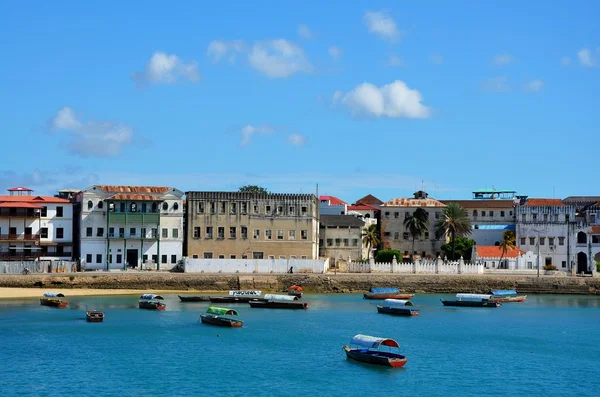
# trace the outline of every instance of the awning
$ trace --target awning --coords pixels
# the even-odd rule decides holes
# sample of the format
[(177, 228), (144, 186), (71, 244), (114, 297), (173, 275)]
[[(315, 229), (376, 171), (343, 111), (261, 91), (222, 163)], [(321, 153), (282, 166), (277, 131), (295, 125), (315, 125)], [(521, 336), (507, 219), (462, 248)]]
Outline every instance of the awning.
[(160, 299), (160, 300), (164, 299), (162, 296), (154, 294), (144, 294), (140, 296), (141, 301), (142, 300), (151, 300)]
[(47, 298), (64, 297), (64, 294), (60, 293), (50, 292), (45, 292), (43, 296)]
[(372, 293), (397, 293), (399, 292), (398, 288), (375, 288), (371, 287), (369, 291)]
[(400, 306), (414, 306), (412, 302), (409, 300), (389, 299), (385, 299), (384, 301), (386, 304)]
[(224, 308), (209, 306), (211, 307), (208, 307), (206, 312), (207, 314), (224, 315), (238, 315), (238, 313), (236, 310), (228, 308)]
[(474, 294), (458, 293), (460, 294), (456, 294), (456, 298), (460, 300), (487, 300), (491, 299), (492, 295), (484, 294)]
[(517, 294), (516, 290), (491, 290), (491, 292), (492, 294), (497, 296), (502, 295), (515, 295)]
[(370, 348), (379, 348), (381, 345), (391, 347), (395, 347), (399, 348), (399, 344), (395, 340), (387, 338), (382, 338), (365, 335), (359, 334), (353, 337), (350, 344), (358, 345)]
[(265, 294), (263, 299), (270, 300), (288, 301), (292, 301), (300, 299), (296, 296), (283, 295), (269, 294)]

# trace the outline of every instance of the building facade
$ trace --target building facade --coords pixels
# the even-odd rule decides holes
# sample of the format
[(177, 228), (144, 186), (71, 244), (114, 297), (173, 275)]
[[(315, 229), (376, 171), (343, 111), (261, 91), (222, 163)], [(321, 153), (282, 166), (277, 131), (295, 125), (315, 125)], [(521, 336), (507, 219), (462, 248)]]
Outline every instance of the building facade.
[(336, 197), (323, 195), (319, 197), (319, 211), (320, 215), (346, 215), (347, 211), (348, 204), (342, 200)]
[(593, 273), (596, 269), (596, 264), (600, 262), (600, 196), (570, 196), (563, 200), (564, 203), (575, 208), (575, 220), (572, 240), (575, 240), (574, 254), (571, 259), (574, 267), (577, 273)]
[(319, 201), (314, 194), (259, 194), (244, 192), (186, 192), (186, 220), (188, 240), (187, 244), (188, 256), (192, 258), (243, 259), (247, 258), (260, 259), (318, 259), (319, 225)]
[(77, 221), (79, 248), (79, 259), (83, 270), (136, 268), (169, 269), (182, 259), (183, 241), (183, 192), (172, 187), (121, 186), (95, 185), (76, 194), (75, 199), (78, 208)]
[(348, 215), (320, 215), (320, 222), (319, 256), (322, 258), (330, 258), (330, 266), (340, 260), (347, 261), (353, 261), (362, 259), (363, 255), (362, 232), (365, 224), (362, 220), (354, 216)]
[(69, 200), (48, 196), (40, 196), (32, 194), (33, 190), (24, 187), (8, 188), (9, 195), (0, 196), (0, 260), (71, 260), (73, 249), (73, 206)]

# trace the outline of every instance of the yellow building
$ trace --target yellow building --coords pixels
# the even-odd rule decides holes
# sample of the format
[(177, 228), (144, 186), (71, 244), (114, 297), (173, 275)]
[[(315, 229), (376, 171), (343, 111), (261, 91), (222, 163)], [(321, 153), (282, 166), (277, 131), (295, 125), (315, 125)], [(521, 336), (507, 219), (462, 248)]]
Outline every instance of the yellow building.
[(316, 196), (311, 194), (262, 194), (242, 192), (186, 192), (187, 254), (191, 258), (242, 259), (248, 258), (259, 259), (318, 259), (319, 228), (318, 213), (319, 202)]

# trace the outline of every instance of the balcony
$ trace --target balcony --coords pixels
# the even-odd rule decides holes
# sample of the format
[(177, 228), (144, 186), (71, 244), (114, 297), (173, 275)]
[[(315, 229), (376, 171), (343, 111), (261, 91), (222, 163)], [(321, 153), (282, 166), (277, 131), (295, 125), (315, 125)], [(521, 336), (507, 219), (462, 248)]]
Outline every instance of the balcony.
[(40, 235), (38, 234), (0, 234), (0, 241), (39, 241), (40, 239)]
[(0, 211), (0, 218), (40, 218), (40, 211), (38, 210), (26, 209), (28, 210), (20, 209), (2, 208)]
[(158, 224), (160, 221), (160, 214), (156, 213), (126, 212), (109, 212), (109, 224), (132, 225), (138, 224), (136, 225)]
[(34, 260), (38, 258), (38, 252), (32, 252), (34, 251), (30, 252), (0, 252), (0, 260), (5, 261), (29, 261)]
[(142, 236), (141, 234), (135, 233), (130, 234), (122, 233), (109, 233), (108, 236), (109, 239), (142, 239), (147, 240), (154, 239), (158, 239), (158, 233), (154, 234), (146, 235)]

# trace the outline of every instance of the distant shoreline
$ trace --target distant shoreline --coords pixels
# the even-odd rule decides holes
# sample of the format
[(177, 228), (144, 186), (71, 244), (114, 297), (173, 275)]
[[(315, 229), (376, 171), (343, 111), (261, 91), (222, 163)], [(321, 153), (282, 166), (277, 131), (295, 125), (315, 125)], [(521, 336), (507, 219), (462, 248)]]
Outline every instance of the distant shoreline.
[(281, 291), (294, 284), (301, 285), (307, 293), (358, 293), (365, 292), (372, 287), (397, 287), (403, 292), (416, 293), (488, 293), (492, 289), (515, 289), (520, 293), (600, 295), (600, 279), (589, 277), (543, 276), (539, 278), (527, 275), (428, 275), (412, 274), (408, 275), (386, 274), (232, 274), (203, 274), (140, 272), (111, 273), (103, 272), (84, 272), (86, 273), (29, 275), (0, 275), (0, 298), (11, 298), (4, 288), (25, 289), (27, 296), (38, 296), (47, 291), (60, 291), (71, 290), (70, 294), (92, 295), (113, 294), (136, 294), (142, 292), (153, 292), (190, 294), (191, 293), (222, 293), (232, 289), (261, 290), (266, 292)]

